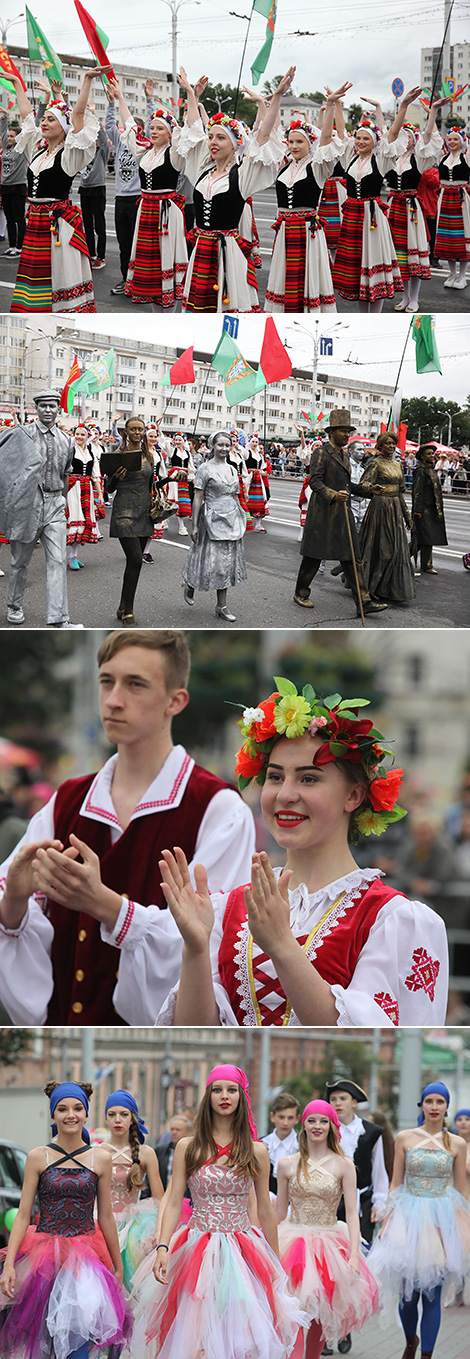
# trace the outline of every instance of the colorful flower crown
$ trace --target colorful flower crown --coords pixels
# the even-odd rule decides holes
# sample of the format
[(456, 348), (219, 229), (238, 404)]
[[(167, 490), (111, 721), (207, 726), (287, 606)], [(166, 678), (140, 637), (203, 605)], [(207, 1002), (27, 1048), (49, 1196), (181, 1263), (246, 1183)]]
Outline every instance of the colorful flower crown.
[(159, 109), (153, 112), (150, 119), (150, 124), (155, 119), (163, 120), (167, 125), (171, 133), (177, 125), (177, 121), (173, 114), (170, 111)]
[(311, 762), (317, 769), (340, 760), (348, 760), (362, 767), (369, 784), (369, 794), (353, 814), (350, 824), (350, 840), (357, 841), (361, 835), (381, 834), (390, 823), (401, 819), (408, 813), (397, 804), (399, 786), (403, 781), (403, 769), (387, 770), (381, 768), (382, 761), (394, 753), (382, 745), (383, 737), (370, 719), (363, 719), (358, 710), (370, 704), (366, 699), (343, 700), (338, 693), (324, 698), (317, 696), (311, 685), (306, 685), (300, 694), (289, 679), (274, 677), (278, 689), (255, 708), (246, 708), (238, 724), (245, 739), (237, 755), (236, 770), (240, 792), (252, 783), (264, 785), (270, 753), (281, 736), (294, 739), (308, 732), (312, 737), (321, 736), (323, 742)]
[(416, 141), (418, 141), (420, 136), (419, 129), (414, 125), (410, 123), (404, 122), (402, 126), (403, 130), (407, 131), (411, 131), (414, 135)]
[(242, 125), (237, 119), (231, 118), (226, 114), (218, 112), (209, 119), (207, 126), (208, 133), (213, 126), (229, 130), (235, 139), (238, 147), (242, 147), (246, 140), (246, 134)]
[(373, 124), (370, 119), (361, 119), (361, 121), (354, 129), (354, 134), (355, 134), (362, 129), (364, 129), (375, 135), (377, 143), (381, 140), (382, 134), (381, 130), (378, 125)]
[(447, 143), (448, 136), (452, 134), (458, 134), (462, 139), (464, 148), (468, 140), (466, 131), (464, 127), (460, 127), (455, 125), (445, 129), (445, 139)]
[(299, 119), (292, 121), (285, 131), (285, 135), (283, 139), (284, 143), (288, 145), (289, 132), (299, 131), (313, 144), (314, 141), (318, 140), (317, 132), (313, 125), (302, 119)]

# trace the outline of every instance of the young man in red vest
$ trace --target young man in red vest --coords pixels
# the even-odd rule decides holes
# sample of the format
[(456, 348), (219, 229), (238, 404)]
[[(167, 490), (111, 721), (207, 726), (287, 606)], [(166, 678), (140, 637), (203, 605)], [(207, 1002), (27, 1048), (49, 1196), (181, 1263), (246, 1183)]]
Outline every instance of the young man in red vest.
[(183, 632), (144, 630), (109, 634), (99, 652), (101, 716), (106, 735), (118, 750), (97, 774), (67, 781), (32, 820), (22, 841), (0, 870), (0, 997), (15, 1024), (153, 1024), (163, 998), (180, 975), (182, 938), (164, 902), (158, 865), (163, 849), (182, 844), (189, 863), (203, 862), (215, 891), (230, 877), (232, 888), (248, 880), (255, 840), (253, 816), (236, 791), (193, 761), (182, 746), (172, 745), (172, 719), (188, 704), (189, 648)]

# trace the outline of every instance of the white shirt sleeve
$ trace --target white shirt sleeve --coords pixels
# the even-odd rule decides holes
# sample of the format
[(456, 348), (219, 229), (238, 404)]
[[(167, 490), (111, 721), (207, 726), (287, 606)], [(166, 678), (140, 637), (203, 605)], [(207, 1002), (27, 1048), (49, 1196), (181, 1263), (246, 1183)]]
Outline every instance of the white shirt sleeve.
[(96, 141), (99, 129), (99, 124), (97, 118), (87, 110), (85, 111), (83, 128), (77, 132), (72, 127), (67, 133), (65, 140), (62, 158), (62, 167), (65, 173), (73, 176), (90, 164), (94, 157), (96, 150)]
[[(49, 1001), (53, 990), (53, 980), (50, 954), (53, 937), (53, 927), (44, 915), (41, 906), (42, 896), (30, 896), (27, 911), (18, 929), (9, 931), (0, 923), (0, 998), (14, 1023), (18, 1025), (41, 1025), (45, 1023)], [(34, 816), (21, 840), (0, 868), (0, 901), (3, 896), (8, 868), (21, 847), (48, 839), (54, 839), (54, 797)]]
[(268, 142), (261, 146), (258, 143), (256, 137), (252, 139), (239, 169), (239, 185), (241, 194), (245, 201), (254, 193), (270, 187), (274, 184), (279, 168), (284, 158), (285, 149), (280, 147), (279, 143), (273, 135)]
[(384, 1211), (386, 1206), (389, 1190), (389, 1180), (385, 1166), (383, 1148), (383, 1137), (379, 1137), (372, 1150), (371, 1162), (372, 1166), (372, 1207), (380, 1212)]
[(339, 1026), (432, 1026), (445, 1024), (448, 992), (448, 953), (446, 932), (443, 920), (423, 903), (409, 900), (397, 894), (380, 911), (358, 960), (352, 980), (346, 988), (336, 985), (331, 987), (337, 1005)]
[(207, 870), (210, 893), (228, 892), (251, 881), (251, 862), (255, 847), (255, 826), (251, 810), (239, 795), (233, 789), (223, 789), (214, 795), (202, 819), (197, 838), (194, 858), (189, 866), (191, 877), (194, 885), (194, 864), (202, 862)]

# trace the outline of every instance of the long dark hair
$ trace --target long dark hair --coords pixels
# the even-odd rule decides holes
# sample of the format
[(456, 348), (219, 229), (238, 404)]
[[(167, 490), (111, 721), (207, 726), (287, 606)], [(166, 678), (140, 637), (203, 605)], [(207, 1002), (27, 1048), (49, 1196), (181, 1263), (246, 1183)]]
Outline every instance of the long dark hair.
[(128, 443), (127, 428), (129, 423), (133, 420), (137, 419), (142, 423), (144, 431), (141, 443), (141, 450), (145, 457), (151, 464), (153, 469), (154, 461), (153, 452), (149, 449), (144, 420), (140, 417), (136, 416), (132, 416), (125, 422), (124, 433), (121, 448), (119, 451), (125, 452), (128, 448)]
[[(208, 1161), (216, 1162), (219, 1154), (213, 1133), (211, 1101), (212, 1083), (205, 1092), (195, 1118), (195, 1130), (186, 1152), (186, 1170), (187, 1178)], [(259, 1167), (249, 1126), (248, 1106), (244, 1090), (240, 1087), (239, 1103), (234, 1115), (232, 1125), (232, 1141), (227, 1165), (237, 1168), (238, 1174), (250, 1176), (254, 1180), (258, 1174)]]

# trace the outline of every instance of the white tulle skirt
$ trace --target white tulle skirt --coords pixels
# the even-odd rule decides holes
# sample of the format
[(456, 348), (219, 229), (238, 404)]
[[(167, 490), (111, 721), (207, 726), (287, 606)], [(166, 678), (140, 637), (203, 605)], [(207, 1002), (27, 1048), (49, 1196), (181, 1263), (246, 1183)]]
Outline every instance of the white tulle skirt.
[(410, 1194), (402, 1184), (390, 1196), (392, 1211), (375, 1241), (369, 1255), (369, 1264), (379, 1283), (380, 1303), (384, 1321), (396, 1313), (397, 1299), (410, 1300), (414, 1289), (431, 1296), (436, 1287), (447, 1283), (452, 1289), (460, 1289), (470, 1274), (470, 1204), (451, 1186), (441, 1196), (429, 1197)]

